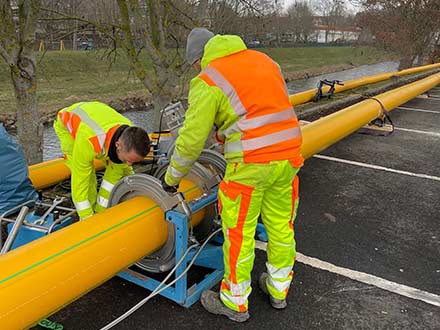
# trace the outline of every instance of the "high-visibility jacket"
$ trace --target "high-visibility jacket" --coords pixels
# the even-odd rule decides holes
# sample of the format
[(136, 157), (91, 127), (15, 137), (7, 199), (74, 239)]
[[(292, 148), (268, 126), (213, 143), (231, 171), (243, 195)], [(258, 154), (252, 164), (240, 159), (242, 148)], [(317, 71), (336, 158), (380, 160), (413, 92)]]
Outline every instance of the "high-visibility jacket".
[(288, 92), (278, 64), (261, 52), (248, 50), (240, 37), (227, 35), (216, 35), (206, 45), (201, 64), (202, 72), (190, 82), (189, 105), (184, 123), (179, 132), (179, 136), (176, 141), (176, 147), (165, 178), (168, 185), (176, 185), (188, 173), (200, 154), (213, 125), (217, 128), (217, 136), (224, 144), (225, 159), (229, 162), (252, 163), (267, 163), (277, 160), (289, 160), (293, 166), (300, 167), (303, 162), (300, 152), (302, 138), (298, 120), (288, 97)]
[[(60, 140), (62, 150), (65, 155), (66, 163), (71, 171), (71, 184), (72, 198), (79, 216), (83, 219), (92, 215), (94, 211), (99, 212), (107, 207), (110, 194), (113, 187), (123, 176), (133, 173), (132, 168), (125, 164), (117, 164), (110, 161), (108, 153), (112, 137), (120, 125), (132, 125), (129, 120), (107, 105), (100, 102), (80, 102), (59, 111), (57, 118), (54, 124), (54, 129)], [(93, 162), (95, 158), (103, 161), (106, 166), (106, 169), (98, 196), (96, 189), (96, 180)]]

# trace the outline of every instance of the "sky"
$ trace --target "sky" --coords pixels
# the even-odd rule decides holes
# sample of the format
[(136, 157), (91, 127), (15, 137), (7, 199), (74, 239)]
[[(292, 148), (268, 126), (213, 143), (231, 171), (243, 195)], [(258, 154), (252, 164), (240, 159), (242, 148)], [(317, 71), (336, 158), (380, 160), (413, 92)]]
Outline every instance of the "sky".
[[(353, 13), (355, 13), (359, 10), (357, 8), (350, 3), (350, 1), (345, 0), (346, 5), (348, 10)], [(299, 0), (284, 0), (284, 9), (287, 9), (291, 4), (296, 3), (294, 2)], [(319, 3), (319, 0), (308, 0), (309, 2), (312, 2)], [(307, 0), (302, 0), (303, 1), (307, 1)]]

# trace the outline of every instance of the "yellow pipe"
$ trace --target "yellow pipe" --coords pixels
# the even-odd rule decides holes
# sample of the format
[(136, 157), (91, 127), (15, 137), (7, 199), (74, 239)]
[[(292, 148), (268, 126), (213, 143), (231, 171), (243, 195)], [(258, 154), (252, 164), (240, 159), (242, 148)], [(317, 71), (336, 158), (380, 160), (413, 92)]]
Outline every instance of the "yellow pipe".
[[(421, 72), (435, 69), (440, 67), (440, 63), (433, 64), (407, 69), (400, 71), (378, 74), (357, 79), (344, 81), (344, 86), (335, 85), (335, 93), (337, 93), (356, 88), (364, 85), (376, 83), (382, 81), (389, 79), (393, 76), (402, 76)], [(289, 98), (292, 105), (297, 105), (309, 102), (313, 99), (316, 93), (316, 89), (317, 88), (290, 95)], [(322, 88), (325, 93), (331, 88), (326, 86)]]
[[(0, 257), (0, 322), (2, 330), (26, 329), (94, 288), (121, 270), (160, 248), (165, 244), (168, 234), (168, 225), (164, 218), (164, 213), (156, 203), (145, 197), (136, 197), (92, 217), (11, 251)], [(190, 180), (183, 180), (180, 188), (188, 200), (201, 196), (201, 192)], [(192, 223), (195, 227), (204, 217), (203, 210), (193, 215)]]
[(12, 330), (25, 329), (89, 291), (111, 277), (116, 273), (162, 246), (167, 240), (167, 226), (163, 212), (156, 203), (145, 197), (136, 197), (83, 221), (74, 224), (66, 228), (7, 253), (0, 257), (0, 322), (2, 330)]
[[(376, 100), (368, 99), (322, 118), (302, 127), (303, 140), (302, 151), (303, 158), (308, 158), (347, 136), (381, 115), (382, 110), (380, 105)], [(375, 96), (384, 106), (387, 111), (391, 111), (396, 107), (406, 102), (428, 90), (440, 83), (440, 72), (419, 81), (404, 86), (379, 95)]]
[[(29, 166), (29, 177), (34, 186), (37, 190), (46, 188), (51, 186), (70, 177), (70, 170), (65, 163), (63, 158), (58, 158), (52, 160)], [(96, 170), (100, 170), (104, 168), (103, 162), (99, 160), (94, 160), (94, 165)], [(148, 135), (151, 141), (156, 143), (158, 142), (159, 134), (157, 133), (153, 133)], [(171, 133), (164, 132), (159, 135), (165, 137), (171, 136)], [(152, 152), (145, 158), (152, 158)]]
[[(64, 158), (58, 158), (30, 166), (28, 167), (29, 173), (29, 177), (34, 186), (37, 190), (46, 188), (51, 186), (70, 177), (70, 170), (65, 163)], [(94, 163), (95, 169), (99, 170), (104, 168), (103, 162), (95, 159)]]
[[(0, 257), (0, 322), (3, 330), (25, 329), (97, 286), (124, 268), (161, 247), (166, 240), (168, 228), (162, 210), (150, 199), (143, 197), (136, 197), (79, 223), (74, 224), (55, 233), (12, 251)], [(380, 104), (373, 100), (366, 100), (357, 105), (352, 106), (303, 127), (303, 156), (307, 158), (348, 135), (381, 114)], [(436, 74), (422, 80), (380, 95), (376, 97), (390, 110), (440, 83), (440, 74)], [(189, 188), (190, 183), (184, 183), (182, 188), (195, 195), (200, 194), (197, 189)]]

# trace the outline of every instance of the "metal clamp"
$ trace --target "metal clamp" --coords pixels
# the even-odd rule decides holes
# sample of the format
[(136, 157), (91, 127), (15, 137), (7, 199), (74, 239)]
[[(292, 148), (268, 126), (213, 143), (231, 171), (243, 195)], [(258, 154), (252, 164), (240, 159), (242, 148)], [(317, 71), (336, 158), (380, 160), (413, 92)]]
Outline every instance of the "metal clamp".
[(178, 202), (170, 209), (166, 211), (173, 210), (175, 210), (185, 214), (188, 223), (191, 222), (192, 218), (192, 213), (191, 209), (188, 204), (185, 200), (185, 196), (182, 192), (178, 192), (171, 196), (170, 195), (171, 200), (176, 201)]
[(34, 222), (34, 224), (39, 225), (40, 225), (44, 224), (48, 215), (61, 203), (66, 199), (63, 197), (56, 197), (53, 201), (52, 205), (48, 208), (48, 209), (41, 217), (41, 218)]

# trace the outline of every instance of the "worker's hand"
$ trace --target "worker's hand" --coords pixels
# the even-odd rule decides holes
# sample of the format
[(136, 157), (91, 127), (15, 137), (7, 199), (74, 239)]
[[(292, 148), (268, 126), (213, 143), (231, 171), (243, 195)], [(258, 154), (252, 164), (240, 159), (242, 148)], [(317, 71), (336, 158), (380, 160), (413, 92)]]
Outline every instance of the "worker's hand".
[(178, 192), (177, 188), (179, 187), (175, 186), (171, 186), (169, 185), (165, 182), (165, 178), (163, 178), (162, 181), (162, 187), (166, 193), (167, 192), (169, 195), (173, 195)]

